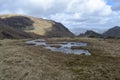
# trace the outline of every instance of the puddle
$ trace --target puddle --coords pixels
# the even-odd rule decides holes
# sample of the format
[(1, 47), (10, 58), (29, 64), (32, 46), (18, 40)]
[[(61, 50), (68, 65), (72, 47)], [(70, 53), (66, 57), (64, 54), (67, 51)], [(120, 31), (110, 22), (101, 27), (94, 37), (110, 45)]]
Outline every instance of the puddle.
[(71, 47), (75, 46), (79, 47), (86, 46), (88, 45), (86, 43), (78, 42), (59, 42), (49, 43), (47, 42), (43, 39), (36, 39), (38, 40), (27, 41), (26, 44), (30, 45), (41, 46), (45, 46), (43, 47), (52, 51), (58, 52), (62, 52), (68, 54), (79, 54), (90, 55), (90, 53), (88, 50), (76, 49), (78, 50), (73, 49), (75, 50), (71, 49)]

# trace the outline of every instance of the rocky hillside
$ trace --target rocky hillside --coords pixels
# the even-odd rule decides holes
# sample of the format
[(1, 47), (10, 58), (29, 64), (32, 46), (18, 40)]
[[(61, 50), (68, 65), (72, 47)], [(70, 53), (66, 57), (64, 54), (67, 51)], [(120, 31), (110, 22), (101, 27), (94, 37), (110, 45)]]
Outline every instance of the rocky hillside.
[(0, 39), (6, 39), (4, 38), (15, 39), (28, 38), (32, 38), (39, 37), (36, 35), (31, 33), (27, 33), (23, 31), (16, 30), (13, 28), (4, 24), (1, 22), (0, 23)]
[(87, 30), (84, 34), (80, 34), (79, 36), (83, 36), (92, 37), (102, 37), (102, 35), (96, 32), (91, 30)]
[(116, 26), (108, 30), (102, 34), (100, 34), (94, 31), (90, 30), (88, 30), (84, 33), (79, 35), (79, 37), (86, 37), (84, 36), (90, 37), (103, 38), (120, 38), (120, 27), (118, 26)]
[(16, 15), (10, 14), (12, 15), (8, 14), (10, 15), (1, 15), (0, 17), (0, 21), (8, 26), (9, 26), (15, 29), (20, 31), (31, 32), (38, 35), (42, 36), (53, 37), (67, 37), (74, 36), (73, 33), (68, 30), (65, 26), (60, 23), (50, 20), (49, 20), (38, 18), (27, 16), (20, 15)]
[(119, 37), (120, 39), (120, 27), (119, 26), (115, 26), (117, 27), (114, 27), (108, 30), (103, 34), (105, 38), (106, 37), (114, 37), (118, 38)]

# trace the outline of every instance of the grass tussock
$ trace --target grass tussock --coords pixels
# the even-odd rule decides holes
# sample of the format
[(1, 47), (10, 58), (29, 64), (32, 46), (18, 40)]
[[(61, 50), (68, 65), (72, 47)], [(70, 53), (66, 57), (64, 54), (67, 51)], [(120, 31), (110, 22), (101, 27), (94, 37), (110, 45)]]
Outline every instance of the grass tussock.
[[(120, 75), (120, 62), (119, 49), (113, 48), (115, 47), (119, 47), (119, 40), (115, 41), (116, 40), (105, 40), (101, 39), (81, 38), (77, 38), (73, 39), (69, 38), (65, 38), (57, 39), (59, 38), (54, 38), (52, 39), (46, 39), (50, 42), (54, 42), (54, 41), (58, 42), (63, 41), (75, 41), (79, 42), (80, 41), (87, 42), (88, 44), (88, 46), (83, 48), (90, 50), (88, 51), (90, 51), (92, 55), (90, 56), (81, 55), (67, 54), (62, 53), (58, 52), (53, 52), (42, 47), (30, 46), (25, 44), (25, 41), (27, 40), (0, 40), (0, 44), (2, 44), (2, 46), (0, 48), (0, 80), (119, 80), (120, 78), (119, 73)], [(112, 48), (113, 52), (108, 50)]]

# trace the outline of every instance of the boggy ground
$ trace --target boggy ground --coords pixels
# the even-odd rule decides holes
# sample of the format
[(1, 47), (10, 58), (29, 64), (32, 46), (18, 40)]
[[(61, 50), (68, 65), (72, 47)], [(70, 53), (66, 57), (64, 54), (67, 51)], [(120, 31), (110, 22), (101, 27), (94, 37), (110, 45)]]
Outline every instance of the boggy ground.
[(91, 56), (79, 55), (70, 54), (66, 54), (58, 52), (53, 52), (49, 50), (47, 50), (41, 47), (36, 47), (31, 45), (27, 45), (24, 43), (28, 40), (0, 40), (0, 80), (120, 80), (120, 52), (120, 43), (119, 45), (120, 40), (106, 39), (107, 40), (102, 39), (82, 38), (60, 38), (62, 39), (57, 38), (53, 38), (51, 39), (47, 39), (48, 42), (74, 41), (78, 41), (87, 42), (88, 44), (88, 46), (86, 47), (82, 47), (83, 49), (87, 49), (91, 52)]

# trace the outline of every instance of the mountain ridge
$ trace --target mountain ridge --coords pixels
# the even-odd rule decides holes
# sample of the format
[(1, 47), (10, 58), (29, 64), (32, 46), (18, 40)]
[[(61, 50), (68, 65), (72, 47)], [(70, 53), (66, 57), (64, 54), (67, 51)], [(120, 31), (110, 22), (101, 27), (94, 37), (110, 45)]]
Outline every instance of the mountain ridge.
[(16, 14), (6, 14), (4, 15), (0, 15), (0, 21), (8, 26), (20, 31), (24, 31), (29, 33), (33, 33), (40, 36), (53, 37), (71, 37), (75, 35), (65, 27), (62, 23), (56, 22), (52, 20), (48, 20), (40, 18), (32, 17), (33, 16), (28, 16)]
[(119, 26), (115, 26), (115, 27), (109, 29), (105, 32), (103, 34), (104, 37), (115, 37), (118, 38), (116, 37), (120, 38), (120, 27)]
[(90, 37), (103, 38), (110, 38), (108, 37), (115, 38), (120, 38), (120, 27), (118, 26), (114, 26), (116, 27), (113, 27), (109, 29), (108, 30), (101, 34), (96, 32), (92, 30), (88, 30), (84, 33), (79, 35), (80, 38), (80, 36), (84, 37), (85, 36)]

